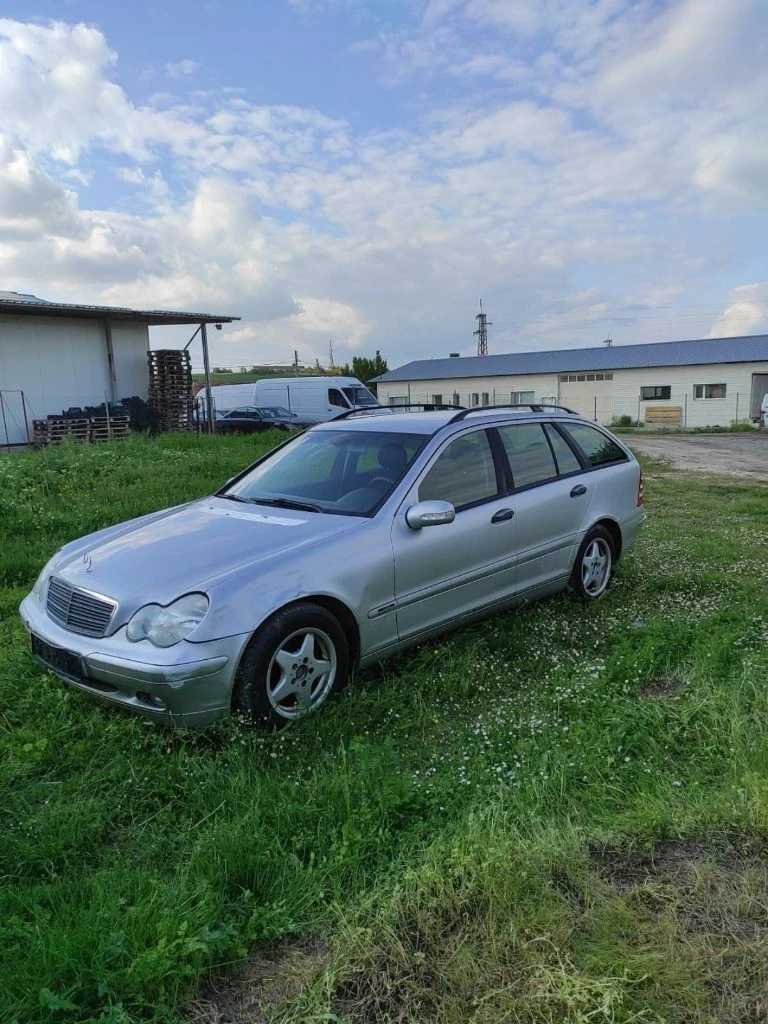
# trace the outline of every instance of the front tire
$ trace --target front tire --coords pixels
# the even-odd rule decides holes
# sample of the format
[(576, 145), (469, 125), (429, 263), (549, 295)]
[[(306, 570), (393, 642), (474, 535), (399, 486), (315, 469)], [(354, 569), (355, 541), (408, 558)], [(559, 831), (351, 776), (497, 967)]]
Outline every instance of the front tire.
[(343, 629), (336, 618), (322, 606), (311, 602), (302, 602), (277, 612), (261, 627), (251, 640), (242, 659), (234, 687), (232, 705), (233, 711), (245, 714), (255, 725), (269, 729), (279, 729), (293, 720), (318, 709), (333, 692), (337, 692), (346, 684), (349, 673), (349, 644)]
[(585, 603), (596, 600), (604, 594), (609, 585), (615, 560), (615, 549), (613, 539), (606, 528), (598, 525), (591, 529), (581, 544), (575, 560), (569, 584), (569, 590), (576, 599)]

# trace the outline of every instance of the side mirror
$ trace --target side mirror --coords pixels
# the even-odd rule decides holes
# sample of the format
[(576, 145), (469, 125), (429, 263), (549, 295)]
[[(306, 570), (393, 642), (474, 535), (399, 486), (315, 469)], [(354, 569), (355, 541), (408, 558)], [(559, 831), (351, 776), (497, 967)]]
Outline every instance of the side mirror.
[(405, 518), (408, 526), (412, 529), (417, 530), (429, 526), (448, 524), (455, 520), (455, 508), (451, 503), (440, 500), (428, 500), (415, 503), (407, 510)]

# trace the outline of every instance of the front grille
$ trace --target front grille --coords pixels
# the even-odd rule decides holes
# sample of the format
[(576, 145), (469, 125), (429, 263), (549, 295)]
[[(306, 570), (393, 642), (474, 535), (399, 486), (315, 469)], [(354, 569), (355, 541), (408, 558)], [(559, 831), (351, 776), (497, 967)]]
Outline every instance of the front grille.
[(52, 619), (72, 632), (98, 638), (104, 636), (117, 605), (108, 598), (98, 596), (74, 587), (62, 580), (51, 577), (48, 586), (46, 607), (48, 614)]

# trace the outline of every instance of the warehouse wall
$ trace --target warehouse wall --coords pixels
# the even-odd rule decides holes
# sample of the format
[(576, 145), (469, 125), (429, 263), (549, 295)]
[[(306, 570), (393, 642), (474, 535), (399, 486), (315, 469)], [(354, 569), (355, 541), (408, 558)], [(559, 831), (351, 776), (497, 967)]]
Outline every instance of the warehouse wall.
[[(768, 362), (644, 369), (614, 370), (612, 381), (589, 381), (597, 374), (547, 374), (476, 378), (446, 378), (430, 381), (386, 382), (378, 384), (379, 401), (386, 406), (392, 398), (428, 403), (439, 394), (443, 402), (452, 403), (454, 391), (459, 393), (459, 405), (472, 406), (474, 394), (488, 393), (490, 404), (510, 402), (510, 392), (533, 392), (533, 401), (554, 400), (575, 409), (584, 415), (609, 425), (621, 416), (630, 416), (633, 421), (645, 422), (647, 407), (680, 407), (680, 425), (690, 427), (728, 425), (734, 420), (749, 421), (751, 411), (753, 374), (768, 374)], [(726, 384), (725, 398), (694, 398), (695, 384)], [(671, 398), (640, 400), (641, 387), (670, 386)], [(577, 377), (572, 382), (563, 377)]]
[[(38, 419), (70, 407), (102, 403), (110, 392), (109, 370), (103, 322), (99, 321), (5, 315), (0, 314), (0, 389), (3, 393), (5, 428), (0, 415), (0, 444), (25, 442), (23, 407), (18, 392), (23, 391), (26, 398), (28, 416)], [(148, 346), (148, 328), (140, 324), (116, 324), (113, 329), (118, 398), (138, 394), (146, 398), (148, 383), (146, 353)]]
[[(647, 406), (679, 406), (682, 410), (682, 426), (693, 427), (727, 425), (736, 420), (749, 419), (753, 373), (768, 373), (768, 363), (758, 364), (722, 364), (615, 371), (613, 383), (613, 417), (627, 415), (644, 423)], [(725, 398), (694, 399), (695, 384), (726, 384)], [(640, 400), (641, 388), (649, 386), (671, 386), (671, 396), (669, 400), (654, 399), (645, 401)]]
[(147, 360), (147, 352), (149, 348), (148, 329), (146, 325), (121, 322), (112, 322), (112, 334), (118, 399), (138, 396), (145, 400), (148, 396), (149, 378)]
[(512, 392), (533, 392), (533, 401), (541, 401), (546, 398), (557, 400), (557, 376), (553, 374), (534, 375), (489, 377), (485, 378), (457, 378), (410, 382), (410, 399), (408, 382), (390, 383), (386, 382), (378, 384), (378, 397), (381, 404), (386, 405), (390, 403), (390, 398), (409, 400), (414, 403), (431, 402), (434, 395), (440, 395), (444, 403), (453, 404), (453, 396), (455, 392), (459, 394), (458, 405), (473, 406), (473, 395), (477, 394), (481, 405), (483, 393), (487, 393), (490, 405), (510, 403)]

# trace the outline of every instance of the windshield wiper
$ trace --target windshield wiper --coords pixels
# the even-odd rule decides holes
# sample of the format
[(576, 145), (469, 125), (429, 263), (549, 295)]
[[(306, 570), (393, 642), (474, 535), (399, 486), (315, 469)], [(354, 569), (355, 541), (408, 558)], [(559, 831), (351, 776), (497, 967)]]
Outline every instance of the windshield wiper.
[(275, 507), (305, 511), (316, 512), (318, 513), (323, 511), (318, 505), (286, 498), (260, 498), (244, 499), (255, 504), (262, 504)]
[(216, 495), (217, 497), (233, 501), (244, 503), (250, 503), (251, 499), (236, 494), (224, 493)]

